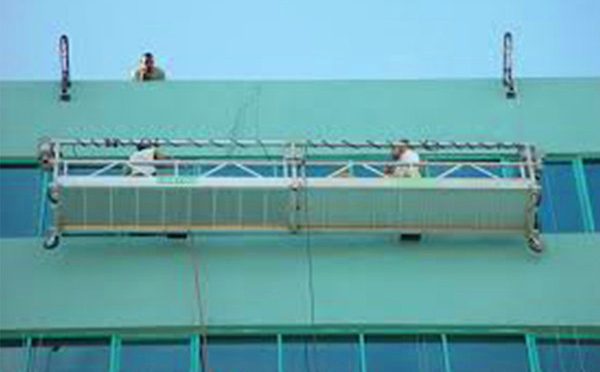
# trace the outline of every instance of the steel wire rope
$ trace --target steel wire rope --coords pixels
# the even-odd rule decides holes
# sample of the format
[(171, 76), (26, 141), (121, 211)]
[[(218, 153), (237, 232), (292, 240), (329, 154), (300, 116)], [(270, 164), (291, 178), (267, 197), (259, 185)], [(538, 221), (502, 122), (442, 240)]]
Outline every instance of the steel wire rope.
[(200, 361), (203, 372), (211, 372), (209, 361), (208, 344), (208, 333), (207, 314), (208, 309), (205, 310), (202, 303), (204, 297), (202, 293), (201, 282), (200, 259), (194, 245), (194, 234), (189, 234), (187, 246), (188, 246), (193, 270), (194, 290), (194, 294), (200, 331)]
[[(317, 336), (315, 330), (315, 306), (314, 273), (313, 257), (308, 208), (309, 204), (308, 190), (307, 163), (306, 161), (309, 155), (309, 149), (307, 145), (304, 149), (305, 152), (300, 164), (302, 171), (301, 177), (303, 181), (302, 188), (304, 193), (303, 198), (303, 204), (305, 236), (305, 256), (307, 263), (307, 285), (309, 297), (309, 321), (312, 332), (311, 342), (305, 346), (305, 362), (309, 372), (313, 371), (319, 372), (317, 356)], [(308, 353), (310, 345), (312, 353)], [(313, 364), (315, 368), (310, 368)], [(312, 354), (312, 359), (310, 356)]]

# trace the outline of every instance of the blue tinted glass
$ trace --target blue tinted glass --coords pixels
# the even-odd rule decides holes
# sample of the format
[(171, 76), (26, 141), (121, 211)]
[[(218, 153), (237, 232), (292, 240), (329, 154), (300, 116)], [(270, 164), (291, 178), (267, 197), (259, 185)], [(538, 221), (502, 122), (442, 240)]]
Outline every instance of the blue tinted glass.
[(284, 339), (283, 351), (284, 365), (284, 371), (289, 372), (323, 371), (334, 372), (351, 372), (360, 370), (358, 344), (356, 337), (314, 337), (310, 337), (294, 338)]
[(594, 371), (600, 371), (600, 340), (591, 341), (581, 340), (540, 340), (538, 343), (538, 352), (542, 370), (546, 372), (552, 371), (569, 372)]
[(454, 165), (431, 165), (426, 168), (426, 177), (436, 177), (442, 175), (448, 178), (490, 178), (493, 176), (502, 177), (503, 168), (495, 166), (477, 165), (465, 165), (455, 168)]
[(216, 372), (255, 371), (266, 372), (276, 372), (278, 368), (277, 358), (277, 343), (274, 337), (269, 338), (255, 337), (229, 337), (227, 338), (209, 338), (208, 343), (208, 348), (204, 350), (201, 347), (201, 359), (205, 355), (205, 370)]
[(542, 194), (542, 202), (540, 212), (541, 232), (575, 232), (583, 230), (582, 215), (578, 198), (573, 170), (571, 163), (551, 163), (544, 165), (543, 171)]
[(19, 341), (14, 342), (6, 341), (2, 341), (0, 344), (0, 371), (21, 371), (25, 370), (26, 358), (26, 351), (21, 342)]
[(385, 372), (405, 372), (421, 371), (440, 372), (444, 371), (444, 359), (440, 336), (414, 335), (416, 336), (375, 336), (366, 338), (366, 348), (367, 368), (370, 371)]
[(56, 341), (49, 340), (41, 342), (41, 345), (34, 345), (33, 352), (33, 371), (38, 372), (105, 372), (109, 369), (110, 351), (110, 347), (108, 341), (104, 342), (94, 341)]
[(585, 170), (587, 183), (587, 187), (595, 224), (595, 231), (600, 231), (600, 161), (595, 162), (589, 162), (585, 164)]
[(188, 339), (177, 342), (131, 342), (123, 342), (121, 350), (121, 366), (120, 371), (125, 372), (135, 372), (139, 371), (150, 372), (161, 372), (165, 371), (174, 372), (185, 372), (189, 371), (190, 365), (190, 348)]
[(339, 170), (344, 166), (326, 165), (311, 165), (307, 167), (306, 168), (306, 176), (309, 177), (326, 177)]
[(482, 371), (491, 372), (503, 372), (507, 371), (516, 372), (528, 372), (529, 368), (527, 349), (524, 338), (520, 337), (516, 338), (462, 337), (449, 337), (449, 352), (452, 371), (459, 372), (478, 372)]
[(0, 237), (22, 237), (33, 236), (37, 234), (38, 218), (38, 212), (40, 205), (40, 185), (41, 173), (39, 169), (29, 168), (0, 168)]

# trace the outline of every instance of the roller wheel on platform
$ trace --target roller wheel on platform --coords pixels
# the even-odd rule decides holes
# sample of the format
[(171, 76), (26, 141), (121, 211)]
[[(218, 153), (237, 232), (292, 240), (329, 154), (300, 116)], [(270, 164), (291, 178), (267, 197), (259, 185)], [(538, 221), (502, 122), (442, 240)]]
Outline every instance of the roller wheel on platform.
[(58, 234), (54, 233), (49, 233), (51, 234), (47, 235), (43, 243), (43, 245), (44, 249), (48, 250), (52, 250), (56, 248), (59, 244), (60, 242), (60, 238)]
[(543, 252), (544, 248), (544, 247), (543, 243), (539, 237), (529, 237), (528, 240), (528, 247), (532, 253), (539, 254)]
[(59, 200), (59, 193), (57, 188), (53, 187), (49, 187), (47, 190), (47, 195), (48, 199), (51, 203), (55, 205), (58, 204)]

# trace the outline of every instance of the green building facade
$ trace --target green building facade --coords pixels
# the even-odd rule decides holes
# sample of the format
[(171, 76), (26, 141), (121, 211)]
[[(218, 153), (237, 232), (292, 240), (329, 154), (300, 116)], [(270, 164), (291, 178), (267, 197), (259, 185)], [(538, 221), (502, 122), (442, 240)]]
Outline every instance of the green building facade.
[[(59, 84), (52, 82), (0, 82), (0, 174), (1, 178), (0, 297), (0, 371), (431, 371), (600, 371), (600, 78), (526, 79), (519, 81), (517, 98), (506, 99), (499, 80), (374, 81), (226, 81), (134, 83), (126, 82), (73, 82), (70, 102), (59, 101)], [(50, 217), (45, 189), (50, 177), (36, 165), (36, 144), (40, 137), (75, 138), (107, 137), (200, 138), (395, 140), (400, 138), (463, 141), (521, 141), (535, 144), (544, 154), (542, 230), (546, 251), (537, 257), (528, 253), (523, 238), (475, 234), (447, 234), (425, 236), (421, 242), (399, 242), (394, 234), (241, 235), (237, 234), (196, 235), (184, 240), (126, 236), (65, 238), (57, 250), (42, 249), (42, 235)]]

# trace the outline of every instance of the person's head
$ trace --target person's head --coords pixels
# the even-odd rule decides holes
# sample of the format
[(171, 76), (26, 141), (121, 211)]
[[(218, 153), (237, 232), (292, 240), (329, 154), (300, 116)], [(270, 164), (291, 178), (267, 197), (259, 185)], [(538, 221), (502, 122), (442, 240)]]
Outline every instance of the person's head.
[(151, 70), (153, 67), (154, 69), (154, 58), (152, 53), (148, 52), (147, 52), (143, 54), (141, 59), (141, 63), (145, 68)]
[(392, 152), (392, 158), (395, 160), (399, 160), (404, 153), (409, 149), (409, 145), (407, 141), (401, 141), (401, 142), (393, 147)]
[(136, 145), (137, 151), (141, 151), (152, 147), (152, 145), (151, 141), (145, 139), (143, 140), (142, 140)]

